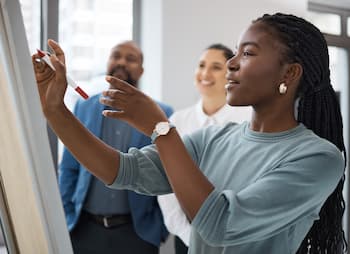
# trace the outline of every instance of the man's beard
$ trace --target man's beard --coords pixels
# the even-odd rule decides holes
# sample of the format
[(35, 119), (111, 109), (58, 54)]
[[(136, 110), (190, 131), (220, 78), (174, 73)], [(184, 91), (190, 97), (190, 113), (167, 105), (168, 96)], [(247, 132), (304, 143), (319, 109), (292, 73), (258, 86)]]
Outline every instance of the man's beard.
[[(122, 80), (136, 87), (137, 83), (137, 81), (132, 78), (130, 72), (125, 69), (124, 67), (120, 66), (116, 66), (107, 73), (107, 75), (113, 76)], [(118, 75), (118, 72), (122, 72), (123, 73), (123, 77), (120, 77), (120, 75)]]

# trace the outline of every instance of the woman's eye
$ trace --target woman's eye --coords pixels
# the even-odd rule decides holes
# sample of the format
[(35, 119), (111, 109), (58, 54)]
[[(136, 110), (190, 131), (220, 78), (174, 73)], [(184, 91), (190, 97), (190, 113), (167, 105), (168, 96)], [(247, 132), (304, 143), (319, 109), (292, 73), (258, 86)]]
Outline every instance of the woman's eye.
[(252, 55), (250, 52), (246, 51), (244, 51), (243, 54), (243, 56), (248, 56)]

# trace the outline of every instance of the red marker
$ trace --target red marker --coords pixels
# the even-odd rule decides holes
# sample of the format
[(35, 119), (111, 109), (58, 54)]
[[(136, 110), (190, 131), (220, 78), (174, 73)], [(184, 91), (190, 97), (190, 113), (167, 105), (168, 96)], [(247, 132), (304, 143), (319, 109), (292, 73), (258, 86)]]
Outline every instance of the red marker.
[[(67, 75), (66, 77), (68, 85), (70, 86), (85, 99), (88, 99), (89, 97), (75, 82), (74, 80)], [(38, 49), (37, 50), (38, 54), (43, 61), (50, 66), (51, 69), (55, 71), (55, 69), (49, 57), (45, 52)]]

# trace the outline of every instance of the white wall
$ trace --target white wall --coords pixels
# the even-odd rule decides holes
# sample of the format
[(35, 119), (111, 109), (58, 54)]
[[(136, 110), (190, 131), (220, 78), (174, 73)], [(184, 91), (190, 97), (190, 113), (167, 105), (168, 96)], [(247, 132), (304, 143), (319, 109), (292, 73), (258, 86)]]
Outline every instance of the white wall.
[(301, 16), (306, 16), (307, 0), (296, 0), (292, 1), (282, 0), (247, 0), (243, 1), (233, 0), (221, 0), (217, 1), (207, 0), (143, 0), (141, 10), (141, 46), (144, 51), (145, 59), (145, 72), (141, 84), (142, 89), (150, 95), (171, 105), (176, 109), (182, 108), (193, 104), (199, 97), (193, 83), (193, 77), (198, 58), (204, 48), (213, 43), (220, 42), (233, 48), (237, 41), (238, 37), (246, 26), (254, 19), (265, 13), (273, 13), (277, 11), (291, 13)]

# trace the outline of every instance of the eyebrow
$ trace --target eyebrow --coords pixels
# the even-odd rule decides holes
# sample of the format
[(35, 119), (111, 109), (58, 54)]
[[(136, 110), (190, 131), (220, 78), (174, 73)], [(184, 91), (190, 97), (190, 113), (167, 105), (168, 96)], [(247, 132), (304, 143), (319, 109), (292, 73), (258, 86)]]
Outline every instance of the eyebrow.
[[(218, 65), (225, 65), (223, 63), (219, 62), (214, 62), (211, 64)], [(202, 63), (206, 63), (204, 62), (206, 61), (202, 60), (198, 62), (201, 64)]]
[(138, 57), (137, 54), (130, 53), (125, 56), (129, 57), (133, 57), (137, 58)]
[[(250, 45), (254, 46), (258, 48), (260, 48), (259, 44), (255, 42), (251, 41), (245, 41), (247, 42), (244, 42), (239, 46), (244, 47)], [(235, 49), (238, 49), (238, 47), (236, 44)]]
[[(133, 53), (128, 53), (124, 56), (127, 57), (131, 57), (138, 58), (138, 55)], [(115, 51), (115, 52), (110, 55), (112, 56), (118, 56), (122, 55), (119, 51)]]

